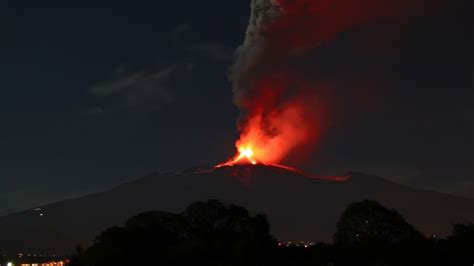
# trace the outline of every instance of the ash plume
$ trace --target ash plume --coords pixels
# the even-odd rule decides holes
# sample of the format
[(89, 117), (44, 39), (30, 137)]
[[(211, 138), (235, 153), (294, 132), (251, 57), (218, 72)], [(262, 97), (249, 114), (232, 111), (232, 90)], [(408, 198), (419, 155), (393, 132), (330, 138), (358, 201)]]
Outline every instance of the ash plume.
[(332, 93), (332, 85), (322, 77), (315, 66), (315, 52), (321, 47), (327, 46), (343, 32), (374, 22), (388, 22), (402, 24), (410, 21), (425, 13), (432, 13), (439, 8), (438, 1), (431, 1), (413, 0), (364, 0), (360, 1), (346, 0), (251, 0), (251, 13), (244, 41), (237, 51), (237, 59), (230, 71), (230, 78), (233, 85), (234, 103), (241, 111), (238, 126), (242, 137), (236, 142), (236, 147), (249, 146), (254, 147), (256, 155), (268, 162), (277, 163), (285, 159), (290, 152), (298, 150), (298, 154), (310, 147), (314, 147), (330, 126), (337, 95)]

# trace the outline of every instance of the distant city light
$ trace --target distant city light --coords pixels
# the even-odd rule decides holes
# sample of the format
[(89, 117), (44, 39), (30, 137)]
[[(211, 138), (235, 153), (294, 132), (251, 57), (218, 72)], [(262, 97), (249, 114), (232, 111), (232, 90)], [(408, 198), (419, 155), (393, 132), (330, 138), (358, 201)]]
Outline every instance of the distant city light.
[[(52, 261), (54, 262), (37, 263), (24, 263), (19, 266), (65, 266), (68, 261), (60, 261), (56, 262)], [(10, 263), (5, 266), (15, 266), (11, 263)]]

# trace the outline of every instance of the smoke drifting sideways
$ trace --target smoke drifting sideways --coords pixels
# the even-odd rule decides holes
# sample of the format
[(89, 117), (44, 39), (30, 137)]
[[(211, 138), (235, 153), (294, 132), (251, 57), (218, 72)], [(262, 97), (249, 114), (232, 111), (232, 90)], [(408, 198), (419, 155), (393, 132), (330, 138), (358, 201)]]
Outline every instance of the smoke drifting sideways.
[(423, 0), (363, 0), (359, 1), (347, 0), (251, 0), (251, 14), (244, 42), (237, 50), (237, 59), (230, 71), (230, 78), (233, 84), (234, 104), (242, 111), (237, 125), (241, 135), (236, 144), (237, 150), (252, 150), (254, 159), (264, 163), (279, 163), (297, 155), (308, 154), (321, 141), (331, 124), (337, 105), (330, 84), (321, 77), (311, 61), (311, 57), (321, 46), (326, 46), (341, 33), (373, 22), (384, 21), (399, 23), (407, 22), (424, 13), (430, 13), (439, 8), (432, 0), (428, 6)]

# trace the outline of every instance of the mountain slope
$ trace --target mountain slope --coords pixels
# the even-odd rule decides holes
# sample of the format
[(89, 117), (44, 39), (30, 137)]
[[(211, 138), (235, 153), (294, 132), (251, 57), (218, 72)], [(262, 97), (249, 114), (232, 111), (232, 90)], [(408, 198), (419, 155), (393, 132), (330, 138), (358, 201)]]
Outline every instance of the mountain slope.
[(122, 225), (128, 217), (141, 212), (153, 209), (175, 212), (181, 211), (192, 202), (200, 200), (217, 199), (244, 206), (253, 211), (266, 213), (270, 221), (272, 233), (278, 238), (285, 241), (299, 241), (304, 240), (329, 241), (335, 230), (335, 226), (343, 210), (349, 203), (365, 199), (375, 199), (390, 208), (394, 208), (404, 215), (407, 221), (426, 234), (449, 234), (453, 222), (474, 221), (474, 201), (435, 192), (409, 188), (377, 177), (355, 173), (347, 180), (343, 182), (308, 178), (300, 174), (281, 168), (258, 165), (203, 169), (193, 169), (177, 174), (152, 174), (131, 183), (127, 183), (105, 192), (43, 206), (41, 209), (25, 211), (0, 218), (0, 249), (16, 251), (63, 254), (72, 251), (74, 246), (79, 243), (86, 245), (102, 230), (113, 225)]

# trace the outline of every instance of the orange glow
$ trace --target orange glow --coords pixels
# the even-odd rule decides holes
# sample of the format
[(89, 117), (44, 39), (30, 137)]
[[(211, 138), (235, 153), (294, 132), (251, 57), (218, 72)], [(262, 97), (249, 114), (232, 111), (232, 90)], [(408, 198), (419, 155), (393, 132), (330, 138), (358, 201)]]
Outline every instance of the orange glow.
[(257, 160), (253, 157), (254, 153), (252, 147), (248, 146), (244, 146), (240, 148), (238, 148), (239, 153), (232, 159), (226, 162), (220, 164), (215, 167), (230, 166), (232, 166), (238, 164), (246, 164), (250, 163), (254, 165), (257, 164)]
[[(215, 167), (232, 166), (238, 164), (260, 164), (277, 166), (295, 171), (294, 168), (280, 166), (282, 162), (299, 165), (317, 149), (321, 139), (328, 129), (341, 123), (350, 107), (339, 106), (339, 96), (344, 104), (348, 99), (355, 103), (357, 90), (339, 90), (341, 83), (336, 80), (332, 69), (321, 71), (327, 64), (324, 54), (341, 34), (378, 21), (384, 21), (398, 24), (405, 21), (409, 21), (427, 13), (425, 1), (417, 0), (364, 0), (360, 1), (344, 0), (272, 0), (265, 4), (256, 4), (247, 31), (245, 41), (237, 53), (238, 57), (231, 69), (231, 78), (233, 85), (234, 104), (241, 110), (238, 126), (240, 137), (236, 142), (237, 154), (231, 159)], [(430, 5), (429, 13), (444, 5), (440, 4)], [(262, 15), (270, 8), (272, 16)], [(346, 175), (333, 180), (346, 180)], [(348, 75), (346, 80), (352, 80), (352, 76)], [(324, 60), (320, 63), (315, 62), (320, 59)]]
[[(260, 90), (250, 99), (241, 99), (241, 104), (245, 112), (238, 124), (240, 135), (239, 139), (235, 143), (237, 154), (229, 160), (216, 166), (218, 167), (242, 164), (256, 164), (273, 165), (282, 163), (293, 152), (302, 155), (306, 151), (311, 150), (320, 138), (325, 129), (324, 120), (327, 113), (325, 104), (321, 101), (322, 96), (312, 91), (312, 86), (303, 82), (285, 81), (291, 79), (282, 74), (278, 78), (265, 76), (255, 85)], [(298, 87), (298, 92), (289, 97), (285, 92), (291, 86)], [(290, 80), (302, 80), (297, 77)]]
[(305, 143), (311, 135), (311, 125), (307, 124), (303, 117), (304, 108), (302, 108), (296, 104), (288, 104), (288, 105), (265, 116), (265, 118), (263, 113), (258, 113), (249, 118), (241, 128), (241, 136), (236, 142), (237, 154), (231, 159), (216, 166), (218, 167), (225, 166), (231, 166), (241, 164), (279, 164), (289, 152), (294, 148)]

